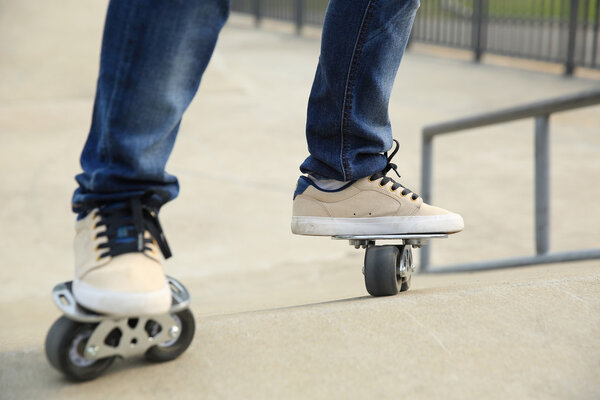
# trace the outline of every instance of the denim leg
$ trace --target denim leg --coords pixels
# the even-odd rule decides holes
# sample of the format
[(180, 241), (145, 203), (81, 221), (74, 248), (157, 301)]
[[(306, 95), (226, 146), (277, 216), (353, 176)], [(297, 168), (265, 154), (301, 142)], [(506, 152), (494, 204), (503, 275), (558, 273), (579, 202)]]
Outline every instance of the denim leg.
[(109, 5), (105, 24), (101, 54), (101, 60), (91, 128), (81, 156), (82, 173), (75, 177), (79, 185), (73, 196), (73, 209), (78, 212), (91, 208), (97, 203), (107, 202), (144, 194), (153, 196), (161, 204), (176, 197), (179, 189), (177, 178), (165, 172), (165, 166), (174, 144), (182, 116), (197, 90), (216, 43), (218, 35), (228, 16), (230, 0), (112, 0)]
[(327, 10), (321, 44), (321, 53), (309, 100), (306, 133), (310, 155), (300, 167), (302, 172), (312, 174), (318, 177), (348, 181), (368, 176), (383, 169), (387, 161), (381, 153), (390, 149), (392, 145), (392, 133), (388, 113), (389, 98), (396, 73), (405, 49), (420, 0), (331, 0)]

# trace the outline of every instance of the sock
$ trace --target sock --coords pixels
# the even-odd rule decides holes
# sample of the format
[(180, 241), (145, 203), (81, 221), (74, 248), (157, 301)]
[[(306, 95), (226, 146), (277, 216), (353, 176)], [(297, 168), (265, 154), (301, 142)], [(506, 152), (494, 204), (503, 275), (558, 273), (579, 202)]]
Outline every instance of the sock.
[(308, 178), (312, 180), (317, 186), (319, 188), (325, 190), (336, 190), (344, 186), (350, 182), (351, 181), (340, 181), (332, 179), (320, 179), (316, 178), (311, 175), (308, 175)]

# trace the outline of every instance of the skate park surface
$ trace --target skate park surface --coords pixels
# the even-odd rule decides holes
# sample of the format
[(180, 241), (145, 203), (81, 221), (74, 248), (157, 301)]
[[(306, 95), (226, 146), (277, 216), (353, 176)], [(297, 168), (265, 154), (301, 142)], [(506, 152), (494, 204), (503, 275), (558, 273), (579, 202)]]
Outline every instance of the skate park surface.
[[(0, 127), (2, 283), (0, 294), (0, 399), (124, 398), (293, 399), (367, 398), (464, 399), (600, 399), (600, 261), (592, 261), (459, 274), (414, 275), (411, 290), (394, 297), (372, 298), (366, 294), (361, 271), (363, 252), (330, 238), (296, 237), (290, 233), (291, 198), (306, 149), (304, 131), (306, 103), (319, 51), (319, 39), (312, 33), (297, 38), (289, 27), (271, 23), (257, 31), (246, 17), (234, 15), (224, 30), (198, 94), (184, 118), (178, 140), (167, 170), (180, 178), (181, 196), (162, 210), (161, 220), (175, 257), (166, 262), (166, 270), (189, 288), (197, 326), (194, 343), (177, 361), (153, 365), (139, 359), (119, 361), (98, 380), (82, 384), (68, 383), (45, 359), (43, 345), (47, 330), (60, 313), (49, 297), (53, 285), (72, 278), (73, 217), (69, 204), (81, 147), (89, 127), (106, 1), (63, 0), (50, 3), (12, 0), (0, 3)], [(533, 197), (533, 120), (526, 120), (444, 137), (435, 142), (434, 204), (462, 213), (467, 228), (462, 233), (432, 243), (433, 266), (534, 254)], [(441, 57), (416, 45), (405, 57), (397, 78), (390, 106), (391, 121), (401, 146), (397, 160), (403, 184), (419, 193), (421, 128), (427, 124), (600, 86), (600, 80), (578, 77), (570, 79), (543, 70), (485, 63), (479, 66), (461, 58)], [(552, 251), (599, 247), (600, 106), (551, 116), (552, 185)]]

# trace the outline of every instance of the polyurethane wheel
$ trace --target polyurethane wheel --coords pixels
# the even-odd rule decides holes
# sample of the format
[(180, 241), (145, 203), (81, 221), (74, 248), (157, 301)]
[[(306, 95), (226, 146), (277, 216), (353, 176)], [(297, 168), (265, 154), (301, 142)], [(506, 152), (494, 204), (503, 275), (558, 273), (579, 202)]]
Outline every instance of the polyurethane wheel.
[[(151, 347), (146, 351), (145, 356), (148, 360), (155, 362), (163, 362), (173, 360), (182, 354), (189, 346), (193, 339), (195, 331), (195, 321), (192, 312), (188, 309), (170, 315), (176, 320), (180, 333), (178, 337), (170, 341)], [(157, 322), (153, 322), (147, 328), (151, 337), (159, 333), (161, 329), (170, 329), (167, 327), (161, 327)]]
[(86, 324), (74, 321), (63, 316), (56, 320), (48, 332), (46, 339), (45, 346), (46, 355), (51, 365), (63, 373), (69, 379), (75, 381), (85, 381), (94, 379), (103, 373), (112, 363), (115, 357), (109, 357), (97, 360), (89, 360), (84, 357), (84, 351), (88, 341), (97, 324)]
[(395, 295), (399, 292), (399, 286), (401, 283), (397, 274), (397, 269), (401, 253), (397, 246), (389, 245), (384, 246), (373, 246), (366, 249), (364, 266), (365, 284), (368, 293), (375, 297)]

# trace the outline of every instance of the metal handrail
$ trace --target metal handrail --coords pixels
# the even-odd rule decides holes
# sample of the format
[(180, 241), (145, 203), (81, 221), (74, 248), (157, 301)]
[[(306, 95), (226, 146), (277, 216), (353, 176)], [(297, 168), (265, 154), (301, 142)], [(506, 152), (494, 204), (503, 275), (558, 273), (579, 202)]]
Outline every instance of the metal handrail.
[(549, 118), (551, 114), (594, 105), (600, 104), (600, 88), (592, 90), (536, 102), (432, 125), (424, 127), (422, 133), (422, 173), (421, 192), (424, 200), (430, 203), (432, 194), (432, 172), (433, 140), (435, 136), (527, 118), (535, 118), (535, 205), (536, 255), (532, 256), (472, 263), (433, 269), (429, 268), (430, 260), (430, 248), (425, 246), (421, 253), (421, 272), (453, 272), (500, 268), (547, 263), (574, 261), (600, 258), (600, 249), (593, 249), (556, 253), (549, 253), (550, 198), (550, 179)]
[(423, 128), (423, 135), (427, 137), (469, 129), (505, 122), (526, 118), (540, 116), (598, 104), (600, 101), (600, 89), (597, 89), (588, 91), (554, 98), (487, 113), (485, 113), (456, 120), (427, 126)]

